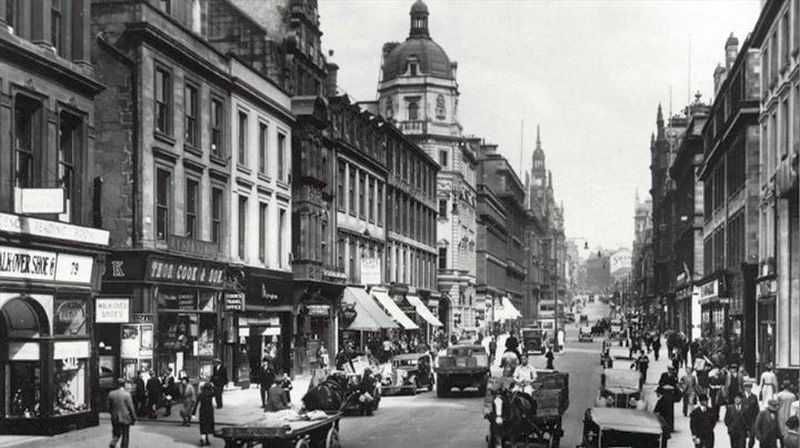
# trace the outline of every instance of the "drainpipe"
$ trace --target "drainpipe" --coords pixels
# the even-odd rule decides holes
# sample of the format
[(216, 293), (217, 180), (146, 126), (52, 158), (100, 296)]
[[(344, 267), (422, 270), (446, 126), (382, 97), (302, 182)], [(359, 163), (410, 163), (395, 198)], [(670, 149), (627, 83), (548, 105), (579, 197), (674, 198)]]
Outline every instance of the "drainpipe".
[(139, 246), (141, 242), (141, 228), (138, 217), (139, 214), (141, 197), (138, 191), (139, 185), (139, 133), (140, 129), (139, 116), (138, 91), (138, 82), (137, 63), (118, 48), (107, 40), (104, 32), (99, 32), (96, 37), (97, 42), (99, 47), (111, 55), (122, 64), (129, 68), (131, 89), (130, 87), (132, 119), (132, 134), (131, 138), (132, 150), (132, 162), (133, 166), (132, 175), (133, 182), (132, 195), (133, 202), (131, 232), (132, 246), (135, 247)]

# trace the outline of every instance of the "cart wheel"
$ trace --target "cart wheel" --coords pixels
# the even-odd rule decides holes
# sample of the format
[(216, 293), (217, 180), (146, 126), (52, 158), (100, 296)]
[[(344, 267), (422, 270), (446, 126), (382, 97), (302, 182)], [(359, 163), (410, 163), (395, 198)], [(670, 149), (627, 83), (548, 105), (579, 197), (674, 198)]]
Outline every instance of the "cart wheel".
[(331, 427), (328, 432), (326, 437), (326, 441), (325, 448), (341, 448), (337, 429), (335, 427)]
[(307, 438), (302, 438), (297, 441), (294, 447), (295, 448), (310, 448), (310, 446), (309, 442)]

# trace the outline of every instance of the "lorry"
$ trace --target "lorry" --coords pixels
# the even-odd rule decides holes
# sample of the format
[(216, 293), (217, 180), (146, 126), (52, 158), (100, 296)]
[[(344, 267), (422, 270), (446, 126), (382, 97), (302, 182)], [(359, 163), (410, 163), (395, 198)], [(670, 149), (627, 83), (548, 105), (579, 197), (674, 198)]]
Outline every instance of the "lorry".
[(436, 388), (438, 397), (446, 397), (454, 386), (462, 391), (467, 387), (476, 387), (481, 395), (485, 395), (490, 371), (489, 366), (488, 354), (482, 345), (470, 345), (465, 344), (448, 347), (446, 354), (439, 355), (436, 368)]
[(533, 325), (535, 326), (525, 327), (520, 330), (525, 353), (530, 356), (536, 354), (544, 353), (546, 345), (545, 336), (546, 338), (545, 332), (539, 325)]

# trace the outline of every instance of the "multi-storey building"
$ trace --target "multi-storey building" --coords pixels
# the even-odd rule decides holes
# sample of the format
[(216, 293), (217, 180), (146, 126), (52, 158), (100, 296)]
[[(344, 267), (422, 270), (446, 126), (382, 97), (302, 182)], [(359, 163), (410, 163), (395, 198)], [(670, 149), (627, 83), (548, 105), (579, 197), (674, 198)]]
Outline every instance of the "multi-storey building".
[(404, 43), (388, 43), (384, 45), (379, 86), (379, 107), (383, 116), (392, 121), (408, 136), (438, 162), (441, 168), (436, 181), (439, 204), (448, 210), (447, 216), (440, 214), (437, 227), (438, 271), (438, 288), (442, 295), (439, 306), (441, 319), (448, 321), (448, 328), (474, 330), (476, 311), (474, 283), (475, 279), (476, 221), (475, 216), (476, 191), (475, 186), (476, 156), (473, 148), (464, 142), (461, 125), (458, 119), (458, 84), (456, 80), (456, 62), (451, 62), (444, 50), (431, 39), (428, 25), (429, 11), (423, 0), (419, 0), (410, 7), (411, 27), (409, 36)]
[(759, 120), (760, 130), (759, 211), (758, 299), (757, 308), (758, 341), (757, 360), (760, 369), (770, 362), (777, 368), (779, 377), (795, 379), (800, 368), (800, 330), (800, 291), (797, 266), (800, 262), (800, 207), (798, 195), (797, 161), (800, 150), (800, 89), (798, 65), (800, 38), (800, 7), (796, 1), (769, 0), (762, 3), (762, 10), (751, 36), (751, 47), (760, 50), (761, 70), (760, 111)]
[(88, 1), (42, 2), (7, 0), (0, 2), (0, 167), (0, 270), (0, 376), (4, 384), (0, 391), (0, 433), (51, 434), (98, 424), (98, 372), (103, 365), (96, 355), (94, 322), (110, 319), (105, 310), (119, 303), (98, 298), (103, 259), (110, 235), (103, 228), (101, 198), (115, 194), (102, 184), (109, 177), (97, 164), (99, 154), (95, 129), (98, 116), (94, 98), (104, 87), (94, 68), (90, 50), (92, 35)]
[(695, 103), (687, 107), (689, 120), (685, 131), (678, 145), (675, 157), (669, 169), (669, 174), (675, 187), (674, 206), (675, 213), (674, 230), (674, 263), (672, 271), (675, 275), (673, 292), (675, 300), (674, 319), (674, 328), (690, 337), (697, 337), (699, 332), (700, 312), (699, 296), (693, 294), (694, 282), (703, 278), (705, 272), (703, 262), (703, 181), (697, 178), (703, 161), (703, 128), (708, 119), (708, 106), (701, 103), (698, 93)]
[(752, 49), (748, 38), (739, 51), (737, 39), (732, 35), (727, 40), (725, 48), (726, 62), (724, 71), (718, 70), (718, 87), (703, 134), (705, 145), (704, 161), (698, 178), (703, 184), (704, 225), (703, 260), (703, 279), (698, 284), (701, 297), (701, 326), (704, 336), (720, 336), (725, 342), (722, 348), (731, 361), (744, 365), (749, 372), (756, 373), (756, 327), (755, 323), (757, 262), (758, 257), (759, 137), (758, 113), (759, 109), (759, 76), (760, 64), (758, 50)]
[(507, 308), (519, 310), (525, 302), (525, 283), (527, 272), (527, 265), (523, 246), (526, 217), (524, 205), (525, 193), (523, 185), (509, 163), (497, 150), (497, 145), (489, 144), (482, 144), (479, 151), (478, 178), (478, 256), (477, 265), (478, 279), (477, 288), (479, 309), (490, 309), (488, 319), (494, 321), (500, 320), (495, 310), (499, 309), (503, 311), (505, 317), (515, 317), (516, 313), (509, 314)]
[(634, 223), (634, 228), (635, 234), (633, 243), (632, 260), (632, 272), (630, 290), (626, 292), (628, 297), (632, 299), (637, 299), (641, 297), (647, 297), (648, 293), (652, 288), (653, 279), (652, 264), (652, 200), (649, 198), (644, 201), (640, 201), (638, 189), (635, 198)]

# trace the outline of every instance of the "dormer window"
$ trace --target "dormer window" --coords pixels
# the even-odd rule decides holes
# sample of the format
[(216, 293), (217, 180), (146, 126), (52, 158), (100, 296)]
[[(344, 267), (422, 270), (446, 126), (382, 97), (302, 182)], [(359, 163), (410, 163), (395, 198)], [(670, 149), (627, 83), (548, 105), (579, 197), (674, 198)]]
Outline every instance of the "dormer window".
[(419, 61), (417, 57), (412, 55), (408, 60), (407, 62), (408, 66), (407, 68), (408, 68), (407, 72), (408, 72), (410, 76), (418, 76), (419, 74)]

